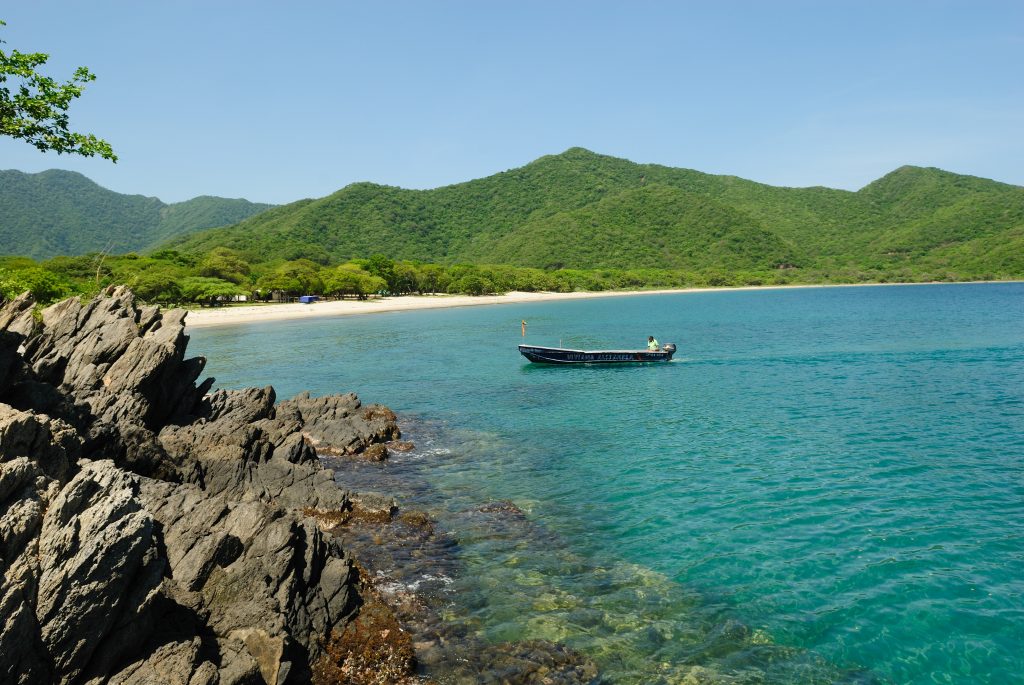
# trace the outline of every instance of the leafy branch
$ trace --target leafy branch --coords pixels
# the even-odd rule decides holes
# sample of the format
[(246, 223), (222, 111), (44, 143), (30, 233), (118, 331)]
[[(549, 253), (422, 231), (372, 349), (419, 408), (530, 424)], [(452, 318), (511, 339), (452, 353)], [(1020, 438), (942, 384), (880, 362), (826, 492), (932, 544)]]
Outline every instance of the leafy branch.
[[(16, 50), (7, 52), (0, 48), (0, 135), (24, 140), (42, 151), (54, 151), (60, 154), (70, 153), (88, 157), (97, 156), (116, 162), (117, 158), (109, 143), (93, 135), (71, 131), (68, 112), (71, 102), (83, 93), (85, 85), (97, 78), (85, 67), (79, 67), (69, 81), (62, 83), (36, 70), (47, 63), (49, 55), (44, 53), (26, 53)], [(7, 26), (1, 19), (0, 26)]]

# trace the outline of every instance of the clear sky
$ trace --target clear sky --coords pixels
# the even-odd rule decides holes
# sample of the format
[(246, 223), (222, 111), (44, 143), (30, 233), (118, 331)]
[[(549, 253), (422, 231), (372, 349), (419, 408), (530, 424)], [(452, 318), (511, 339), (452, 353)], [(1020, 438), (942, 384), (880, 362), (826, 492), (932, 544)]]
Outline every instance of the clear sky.
[(66, 80), (76, 66), (86, 65), (99, 77), (71, 107), (72, 128), (106, 138), (120, 157), (119, 163), (40, 153), (22, 141), (0, 140), (0, 167), (33, 172), (55, 167), (80, 171), (109, 189), (178, 201), (205, 194), (277, 203), (326, 195), (350, 183), (364, 180), (413, 188), (430, 188), (489, 175), (576, 146), (636, 161), (731, 174), (775, 185), (858, 188), (903, 164), (929, 166), (1024, 185), (1024, 1), (775, 0), (702, 2), (509, 0), (335, 2), (34, 0), (0, 5), (4, 48), (51, 53), (46, 72)]

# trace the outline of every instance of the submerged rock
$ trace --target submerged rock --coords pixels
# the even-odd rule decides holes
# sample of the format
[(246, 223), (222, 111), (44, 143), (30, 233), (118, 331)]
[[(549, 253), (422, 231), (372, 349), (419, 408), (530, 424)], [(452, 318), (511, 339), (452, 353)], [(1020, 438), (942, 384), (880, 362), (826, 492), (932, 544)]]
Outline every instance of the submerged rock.
[(405, 452), (409, 452), (414, 450), (415, 446), (413, 442), (402, 440), (394, 440), (386, 444), (386, 446), (390, 451)]

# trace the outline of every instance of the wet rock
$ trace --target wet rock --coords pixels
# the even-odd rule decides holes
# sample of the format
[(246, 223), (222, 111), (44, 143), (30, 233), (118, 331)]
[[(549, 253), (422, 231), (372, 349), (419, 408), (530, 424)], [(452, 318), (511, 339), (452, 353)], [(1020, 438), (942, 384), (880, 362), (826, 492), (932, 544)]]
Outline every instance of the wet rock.
[(410, 452), (416, 448), (413, 442), (401, 440), (394, 440), (386, 444), (388, 450), (400, 452)]
[(387, 447), (383, 444), (372, 444), (358, 454), (367, 460), (380, 462), (384, 461), (388, 458), (389, 454)]
[(419, 511), (406, 511), (401, 513), (399, 518), (401, 522), (411, 527), (430, 533), (434, 533), (434, 521), (432, 517), (425, 512)]
[(747, 625), (733, 619), (729, 619), (713, 627), (706, 636), (701, 654), (701, 659), (707, 659), (711, 657), (720, 657), (731, 653), (736, 650), (737, 646), (746, 644), (753, 633)]
[(397, 502), (393, 497), (376, 493), (363, 492), (351, 496), (355, 517), (363, 521), (390, 522), (398, 512)]
[(570, 684), (592, 683), (599, 674), (594, 663), (578, 652), (562, 645), (540, 640), (485, 646), (485, 652), (477, 658), (488, 667), (477, 673), (479, 683), (518, 683), (544, 685), (565, 683)]
[(391, 410), (380, 405), (371, 405), (364, 408), (355, 395), (351, 394), (313, 398), (307, 393), (302, 393), (294, 398), (280, 403), (277, 408), (277, 421), (299, 421), (306, 439), (318, 453), (333, 455), (355, 454), (364, 451), (367, 447), (399, 438), (400, 434), (396, 417)]
[(376, 683), (392, 683), (397, 685), (419, 682), (414, 676), (416, 661), (412, 639), (399, 622), (394, 613), (362, 572), (360, 588), (364, 603), (357, 617), (341, 630), (334, 632), (326, 650), (314, 667), (314, 683), (322, 684), (342, 682), (358, 685)]

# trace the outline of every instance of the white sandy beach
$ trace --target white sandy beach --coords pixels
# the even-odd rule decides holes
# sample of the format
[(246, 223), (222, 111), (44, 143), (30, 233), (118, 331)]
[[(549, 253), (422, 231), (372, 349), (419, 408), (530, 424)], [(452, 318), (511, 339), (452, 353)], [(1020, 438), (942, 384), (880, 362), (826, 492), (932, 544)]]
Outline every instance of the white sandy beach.
[[(616, 291), (610, 292), (537, 293), (531, 292), (513, 292), (502, 295), (480, 296), (458, 295), (416, 295), (376, 298), (363, 301), (355, 300), (320, 301), (312, 304), (290, 303), (280, 304), (234, 305), (208, 309), (190, 310), (186, 319), (187, 328), (192, 328), (312, 318), (470, 306), (539, 302), (554, 300), (628, 295), (637, 293)], [(645, 294), (680, 291), (641, 291)]]
[[(470, 306), (544, 302), (548, 301), (696, 292), (835, 287), (850, 287), (830, 284), (824, 285), (757, 286), (722, 288), (700, 288), (628, 291), (575, 292), (567, 293), (545, 292), (512, 292), (502, 295), (480, 296), (456, 295), (429, 295), (376, 298), (363, 301), (351, 300), (323, 301), (312, 304), (291, 303), (281, 304), (235, 305), (208, 309), (190, 310), (186, 319), (187, 328), (196, 328), (312, 318)], [(857, 284), (862, 285), (893, 285), (889, 284)]]

